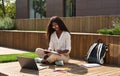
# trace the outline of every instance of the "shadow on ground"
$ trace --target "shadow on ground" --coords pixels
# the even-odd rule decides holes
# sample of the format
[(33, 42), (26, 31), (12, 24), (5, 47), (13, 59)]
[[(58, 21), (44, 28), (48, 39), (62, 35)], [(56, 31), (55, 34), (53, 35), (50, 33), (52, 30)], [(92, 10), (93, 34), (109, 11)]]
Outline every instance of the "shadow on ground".
[(39, 75), (39, 71), (35, 70), (23, 69), (21, 69), (20, 72), (22, 73), (26, 73), (34, 75)]
[(81, 65), (78, 65), (73, 63), (69, 63), (64, 66), (64, 67), (68, 67), (69, 68), (68, 72), (81, 75), (84, 74), (88, 73), (88, 69), (80, 66)]
[[(63, 72), (75, 74), (82, 75), (88, 73), (88, 69), (79, 65), (78, 65), (74, 63), (68, 63), (63, 66), (61, 66), (49, 65), (49, 69), (53, 69), (53, 73), (54, 72)], [(58, 71), (54, 71), (56, 69), (58, 69)]]

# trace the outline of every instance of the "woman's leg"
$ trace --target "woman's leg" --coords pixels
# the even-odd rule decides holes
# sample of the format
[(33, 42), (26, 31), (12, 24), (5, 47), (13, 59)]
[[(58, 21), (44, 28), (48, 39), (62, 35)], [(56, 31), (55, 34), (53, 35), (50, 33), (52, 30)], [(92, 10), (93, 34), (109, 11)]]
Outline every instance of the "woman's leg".
[(70, 59), (69, 55), (63, 55), (62, 53), (61, 58), (62, 59), (64, 63), (68, 63), (69, 59)]
[(46, 53), (45, 54), (44, 49), (40, 48), (37, 48), (35, 51), (35, 52), (39, 57), (43, 59), (41, 62), (41, 63), (46, 64), (48, 64), (47, 58), (51, 55), (50, 53)]
[(64, 63), (68, 63), (69, 57), (69, 55), (62, 55), (64, 54), (59, 55), (55, 54), (51, 54), (47, 59), (48, 62), (51, 63), (52, 63), (59, 60), (63, 60)]
[(51, 54), (47, 59), (48, 62), (51, 63), (52, 63), (58, 60), (61, 60), (61, 56), (56, 54)]
[(35, 53), (41, 58), (45, 58), (43, 57), (47, 54), (44, 53), (44, 49), (40, 48), (36, 48)]

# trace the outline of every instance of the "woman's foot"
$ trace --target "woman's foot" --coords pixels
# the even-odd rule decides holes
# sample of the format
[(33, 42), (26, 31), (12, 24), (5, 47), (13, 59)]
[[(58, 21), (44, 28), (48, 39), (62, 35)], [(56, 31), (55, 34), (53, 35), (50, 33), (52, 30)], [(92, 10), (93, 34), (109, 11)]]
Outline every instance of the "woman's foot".
[(50, 56), (46, 55), (44, 56), (44, 60), (45, 60)]
[(43, 64), (49, 64), (49, 62), (48, 61), (43, 59), (41, 62)]
[(55, 65), (55, 62), (51, 63), (50, 63), (46, 60), (42, 60), (41, 63), (43, 64), (54, 65)]

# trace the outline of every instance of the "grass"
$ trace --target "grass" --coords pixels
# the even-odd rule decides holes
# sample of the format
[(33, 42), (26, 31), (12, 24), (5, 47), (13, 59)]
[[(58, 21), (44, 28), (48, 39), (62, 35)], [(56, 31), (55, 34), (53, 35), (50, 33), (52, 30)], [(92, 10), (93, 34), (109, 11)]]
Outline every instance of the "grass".
[(27, 53), (17, 54), (8, 54), (0, 55), (0, 63), (10, 62), (17, 61), (17, 56), (21, 56), (33, 58), (38, 57), (34, 52), (29, 52), (31, 53)]

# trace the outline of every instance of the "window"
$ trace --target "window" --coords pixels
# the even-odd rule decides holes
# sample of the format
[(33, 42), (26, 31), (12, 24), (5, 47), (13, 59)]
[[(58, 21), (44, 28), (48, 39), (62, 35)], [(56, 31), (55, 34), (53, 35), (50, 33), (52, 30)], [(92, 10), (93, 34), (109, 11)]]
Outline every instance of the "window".
[(33, 3), (29, 4), (32, 6), (32, 10), (34, 11), (31, 15), (34, 13), (33, 17), (36, 18), (42, 18), (46, 17), (46, 0), (29, 0)]
[(77, 15), (75, 14), (76, 8), (75, 10), (76, 4), (75, 5), (76, 1), (77, 0), (64, 0), (64, 16), (67, 17), (71, 17)]

